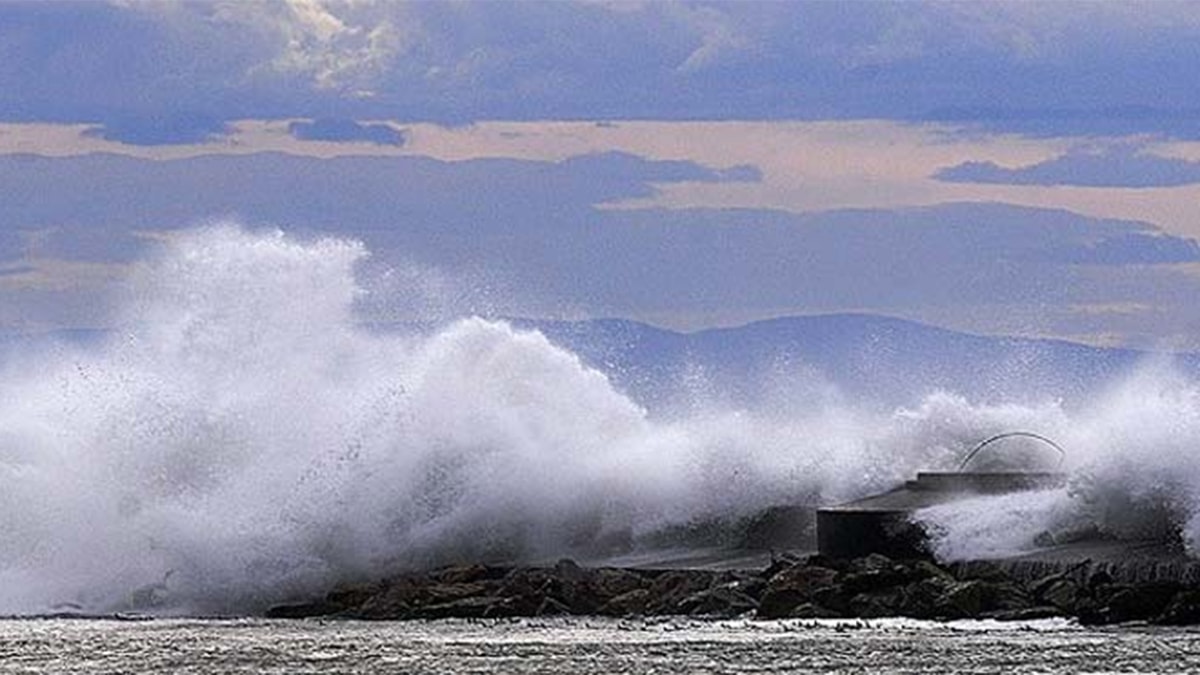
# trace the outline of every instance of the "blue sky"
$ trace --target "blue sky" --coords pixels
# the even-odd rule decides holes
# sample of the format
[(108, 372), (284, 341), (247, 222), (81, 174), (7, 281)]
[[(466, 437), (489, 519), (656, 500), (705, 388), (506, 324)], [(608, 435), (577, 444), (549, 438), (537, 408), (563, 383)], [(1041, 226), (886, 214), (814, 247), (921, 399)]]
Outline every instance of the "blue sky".
[[(982, 332), (1049, 335), (1102, 343), (1197, 347), (1200, 224), (1191, 213), (1200, 196), (1200, 18), (1193, 3), (977, 2), (293, 2), (0, 2), (0, 326), (16, 331), (104, 325), (105, 303), (137, 257), (169, 232), (226, 216), (307, 236), (330, 233), (363, 239), (374, 252), (364, 280), (408, 279), (422, 291), (433, 278), (449, 309), (543, 316), (622, 316), (687, 329), (775, 316), (838, 311), (876, 312)], [(371, 304), (377, 320), (401, 319), (414, 307), (393, 287), (396, 302)]]

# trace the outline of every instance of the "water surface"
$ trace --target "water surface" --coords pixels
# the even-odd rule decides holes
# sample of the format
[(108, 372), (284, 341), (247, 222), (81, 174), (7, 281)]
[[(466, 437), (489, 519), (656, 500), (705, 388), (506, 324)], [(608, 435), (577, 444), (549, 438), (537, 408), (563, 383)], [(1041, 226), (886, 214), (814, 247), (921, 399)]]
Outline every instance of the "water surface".
[(612, 620), (566, 618), (562, 619), (404, 622), (221, 620), (167, 620), (125, 621), (54, 619), (0, 621), (0, 672), (7, 673), (379, 673), (725, 673), (842, 672), (846, 673), (1195, 672), (1200, 669), (1200, 630), (1139, 627), (1091, 630), (1058, 620), (1013, 624), (979, 621), (939, 623), (904, 620), (844, 621), (778, 621)]

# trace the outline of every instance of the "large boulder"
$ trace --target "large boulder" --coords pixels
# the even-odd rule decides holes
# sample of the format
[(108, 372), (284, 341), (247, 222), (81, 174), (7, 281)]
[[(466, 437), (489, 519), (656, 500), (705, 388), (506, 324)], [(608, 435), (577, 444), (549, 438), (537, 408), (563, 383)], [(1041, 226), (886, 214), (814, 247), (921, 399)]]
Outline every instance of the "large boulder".
[(1200, 589), (1192, 588), (1177, 592), (1159, 616), (1154, 619), (1155, 623), (1170, 625), (1186, 625), (1200, 623)]
[(817, 596), (823, 591), (828, 591), (837, 586), (838, 572), (830, 568), (800, 564), (780, 571), (769, 579), (760, 599), (757, 616), (766, 619), (790, 617), (794, 609), (805, 604), (821, 603)]
[(758, 603), (750, 596), (738, 590), (732, 585), (727, 584), (717, 586), (689, 595), (679, 602), (677, 606), (678, 613), (696, 616), (702, 616), (728, 618), (744, 615), (757, 609)]
[(601, 601), (606, 602), (614, 598), (636, 590), (648, 587), (650, 582), (642, 575), (630, 570), (618, 568), (599, 568), (592, 571), (588, 578), (592, 593)]
[(1162, 615), (1173, 602), (1180, 590), (1179, 586), (1169, 583), (1142, 583), (1138, 584), (1114, 584), (1097, 589), (1094, 595), (1095, 603), (1091, 611), (1081, 612), (1079, 617), (1082, 622), (1104, 624), (1148, 620)]
[(681, 600), (712, 587), (717, 578), (716, 573), (705, 570), (674, 570), (660, 574), (649, 586), (649, 595), (645, 609), (648, 614), (668, 615), (673, 614), (685, 614), (688, 612), (680, 607)]
[(605, 603), (598, 612), (603, 615), (620, 617), (631, 616), (639, 616), (645, 614), (647, 605), (651, 595), (648, 588), (639, 588), (617, 596)]

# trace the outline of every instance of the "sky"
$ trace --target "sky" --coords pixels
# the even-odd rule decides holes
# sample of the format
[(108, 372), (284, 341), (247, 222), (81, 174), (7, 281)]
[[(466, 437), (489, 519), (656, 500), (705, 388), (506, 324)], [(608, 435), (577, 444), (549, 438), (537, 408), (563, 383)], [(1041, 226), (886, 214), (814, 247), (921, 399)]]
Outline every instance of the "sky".
[(1191, 2), (606, 2), (160, 1), (0, 2), (0, 331), (22, 332), (109, 327), (109, 301), (141, 257), (175, 231), (225, 219), (305, 237), (340, 236), (361, 240), (373, 251), (359, 278), (372, 295), (361, 310), (364, 322), (406, 321), (464, 312), (547, 318), (623, 317), (687, 331), (788, 315), (865, 311), (981, 333), (1057, 337), (1096, 344), (1200, 350), (1200, 129), (1200, 10)]

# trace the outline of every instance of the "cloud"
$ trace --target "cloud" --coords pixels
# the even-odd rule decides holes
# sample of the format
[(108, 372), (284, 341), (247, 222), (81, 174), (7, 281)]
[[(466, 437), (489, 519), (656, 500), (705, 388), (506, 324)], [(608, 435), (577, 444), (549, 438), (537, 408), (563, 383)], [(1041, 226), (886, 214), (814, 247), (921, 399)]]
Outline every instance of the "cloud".
[[(176, 229), (213, 217), (235, 216), (250, 224), (275, 224), (296, 232), (341, 234), (361, 239), (372, 249), (374, 265), (397, 261), (440, 270), (451, 278), (475, 278), (486, 272), (490, 284), (511, 290), (490, 299), (492, 312), (520, 315), (572, 307), (588, 314), (637, 317), (687, 316), (711, 323), (757, 316), (853, 309), (911, 316), (931, 313), (952, 324), (966, 316), (993, 327), (1016, 307), (1035, 307), (1039, 316), (1073, 316), (1072, 306), (1129, 302), (1170, 308), (1179, 321), (1199, 319), (1193, 301), (1200, 284), (1179, 268), (1200, 259), (1195, 241), (1167, 235), (1147, 223), (1089, 218), (1065, 211), (969, 203), (905, 209), (850, 210), (805, 214), (757, 209), (611, 209), (603, 206), (652, 192), (661, 183), (731, 180), (724, 172), (690, 162), (657, 161), (622, 153), (601, 153), (554, 161), (492, 159), (446, 162), (415, 156), (343, 156), (327, 159), (280, 154), (209, 155), (177, 160), (147, 160), (100, 154), (69, 157), (0, 156), (0, 192), (35, 197), (0, 201), (0, 222), (39, 234), (37, 256), (101, 264), (134, 258), (146, 244), (139, 231)], [(23, 263), (29, 243), (14, 237), (4, 260)]]
[(320, 118), (310, 121), (293, 121), (288, 126), (288, 133), (298, 140), (343, 142), (363, 142), (381, 145), (402, 146), (406, 140), (404, 132), (387, 123), (360, 123), (350, 119), (334, 118)]
[(167, 113), (161, 115), (111, 116), (102, 124), (86, 130), (83, 135), (127, 144), (143, 146), (205, 143), (217, 140), (231, 133), (231, 128), (226, 122), (208, 115), (193, 113)]
[(939, 170), (933, 177), (946, 182), (1052, 186), (1057, 185), (1140, 188), (1167, 187), (1200, 183), (1200, 162), (1157, 156), (1128, 145), (1117, 145), (1077, 150), (1043, 162), (1015, 168), (1006, 168), (989, 161), (967, 162)]
[(300, 118), (394, 119), (455, 124), (488, 119), (944, 119), (1030, 133), (1157, 133), (1200, 138), (1192, 82), (1200, 57), (1192, 47), (1200, 37), (1200, 24), (1190, 3), (1158, 2), (1151, 5), (1023, 3), (861, 3), (851, 13), (836, 3), (655, 2), (651, 3), (417, 3), (317, 0), (224, 2), (118, 3), (77, 2), (0, 3), (0, 89), (21, 94), (0, 99), (0, 119), (11, 121), (63, 121), (105, 124), (117, 119), (148, 119), (159, 113), (205, 115), (217, 120)]
[[(315, 0), (286, 0), (280, 4), (229, 2), (219, 4), (221, 18), (271, 30), (277, 38), (278, 51), (274, 58), (259, 67), (285, 74), (297, 74), (307, 78), (316, 89), (339, 91), (355, 96), (370, 96), (376, 78), (403, 49), (405, 37), (385, 11), (379, 11), (379, 3), (332, 3)], [(399, 13), (403, 8), (397, 5), (394, 10)]]
[(1093, 243), (1076, 244), (1049, 251), (1047, 259), (1079, 264), (1118, 265), (1184, 263), (1200, 261), (1200, 247), (1195, 240), (1152, 233), (1130, 232), (1102, 239)]

